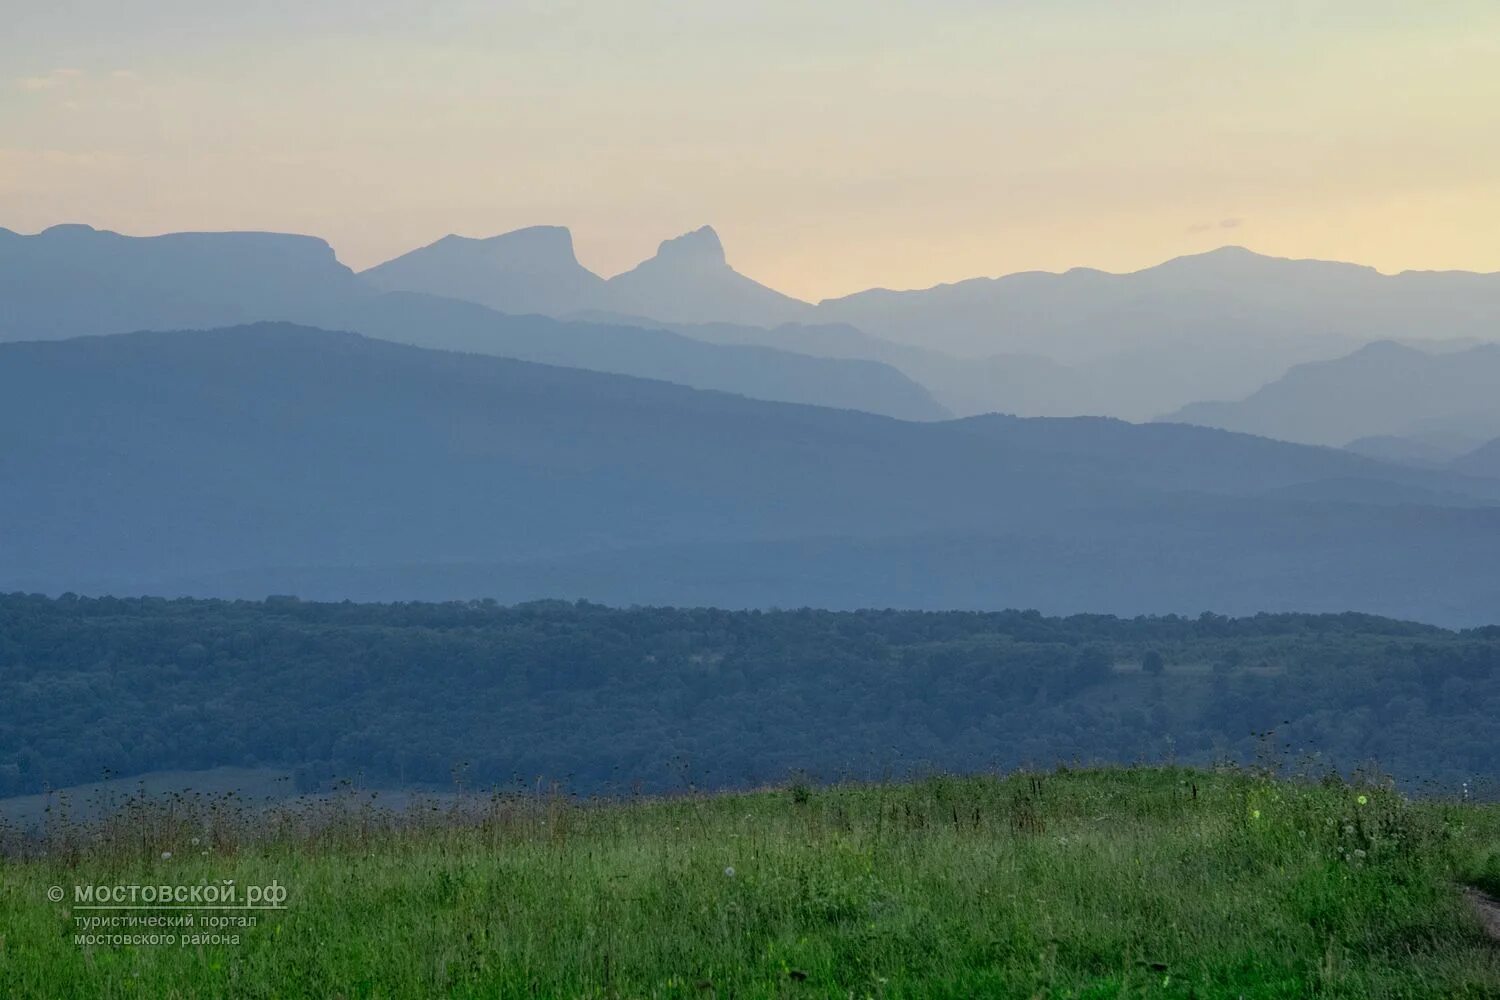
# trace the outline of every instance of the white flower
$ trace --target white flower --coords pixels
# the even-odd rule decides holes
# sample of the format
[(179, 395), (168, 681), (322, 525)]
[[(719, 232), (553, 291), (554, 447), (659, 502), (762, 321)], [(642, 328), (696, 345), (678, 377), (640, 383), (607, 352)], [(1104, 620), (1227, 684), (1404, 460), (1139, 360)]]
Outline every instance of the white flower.
[(196, 837), (191, 838), (191, 844), (196, 847), (200, 842), (200, 838)]
[(164, 851), (161, 855), (161, 860), (168, 860), (172, 857), (172, 853), (169, 851)]
[(724, 873), (726, 877), (731, 878), (735, 877), (735, 869), (731, 866), (729, 866), (724, 869)]

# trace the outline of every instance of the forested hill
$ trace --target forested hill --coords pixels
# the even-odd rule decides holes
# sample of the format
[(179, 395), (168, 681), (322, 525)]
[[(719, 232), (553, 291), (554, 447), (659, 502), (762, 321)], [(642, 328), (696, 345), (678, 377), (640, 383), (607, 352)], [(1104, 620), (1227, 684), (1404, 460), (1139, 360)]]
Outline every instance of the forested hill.
[(745, 785), (804, 771), (821, 777), (1094, 760), (1251, 758), (1262, 749), (1350, 769), (1373, 759), (1400, 778), (1457, 780), (1500, 769), (1492, 722), (1500, 712), (1500, 628), (1455, 631), (1359, 615), (1178, 618), (1044, 617), (1035, 612), (773, 611), (649, 608), (622, 610), (581, 603), (318, 604), (277, 597), (264, 602), (12, 596), (0, 605), (0, 794), (28, 793), (114, 775), (229, 765), (292, 768), (305, 790), (345, 777), (369, 786), (449, 786), (456, 771), (471, 788), (555, 778), (582, 792)]

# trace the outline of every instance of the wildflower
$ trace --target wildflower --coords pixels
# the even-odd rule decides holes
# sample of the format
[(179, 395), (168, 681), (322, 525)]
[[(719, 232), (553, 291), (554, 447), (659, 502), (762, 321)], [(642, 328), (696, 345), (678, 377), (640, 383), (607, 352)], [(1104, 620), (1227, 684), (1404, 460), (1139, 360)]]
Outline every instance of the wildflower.
[(161, 860), (170, 860), (173, 854), (169, 851), (163, 851), (161, 855)]
[(1258, 820), (1261, 816), (1260, 810), (1256, 809), (1251, 811), (1251, 815), (1252, 819)]
[(1368, 799), (1366, 795), (1362, 794), (1357, 797), (1357, 801), (1359, 805), (1363, 806), (1368, 803)]
[(724, 869), (724, 873), (726, 877), (731, 878), (735, 877), (735, 869), (731, 866), (729, 866)]
[(191, 838), (191, 844), (196, 847), (200, 842), (200, 838), (196, 837)]

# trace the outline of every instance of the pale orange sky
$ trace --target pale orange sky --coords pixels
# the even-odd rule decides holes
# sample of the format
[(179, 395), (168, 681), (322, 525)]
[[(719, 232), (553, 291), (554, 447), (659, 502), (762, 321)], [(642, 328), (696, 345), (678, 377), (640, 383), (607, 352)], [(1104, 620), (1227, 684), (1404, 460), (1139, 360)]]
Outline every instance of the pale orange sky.
[(916, 287), (978, 275), (1085, 265), (1123, 271), (1232, 242), (1279, 255), (1353, 260), (1382, 268), (1500, 269), (1500, 9), (1493, 0), (1265, 0), (1259, 3), (1074, 0), (829, 0), (820, 4), (687, 2), (281, 0), (248, 5), (211, 0), (56, 0), (9, 13), (0, 58), (0, 225), (26, 233), (69, 220), (132, 233), (237, 228), (317, 233), (359, 269), (451, 232), (483, 236), (541, 222), (571, 226), (582, 263), (610, 275), (650, 254), (660, 239), (711, 222), (740, 271), (810, 300), (871, 286)]

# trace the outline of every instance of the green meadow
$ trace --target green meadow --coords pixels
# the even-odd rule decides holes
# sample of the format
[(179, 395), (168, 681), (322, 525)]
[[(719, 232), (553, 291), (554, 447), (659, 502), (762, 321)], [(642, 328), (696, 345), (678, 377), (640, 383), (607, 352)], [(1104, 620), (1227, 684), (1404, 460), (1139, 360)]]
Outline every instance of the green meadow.
[[(20, 997), (1059, 997), (1500, 997), (1500, 953), (1462, 887), (1500, 893), (1500, 809), (1441, 799), (1410, 800), (1383, 784), (1281, 779), (1253, 771), (1135, 767), (987, 776), (593, 803), (547, 794), (455, 797), (387, 809), (368, 793), (270, 808), (186, 795), (128, 801), (105, 819), (72, 823), (55, 816), (40, 840), (9, 834), (0, 875), (0, 995)], [(287, 891), (284, 909), (226, 911), (255, 925), (212, 932), (238, 940), (161, 944), (77, 943), (78, 917), (112, 911), (79, 911), (74, 885), (227, 885), (242, 889), (276, 883)]]

